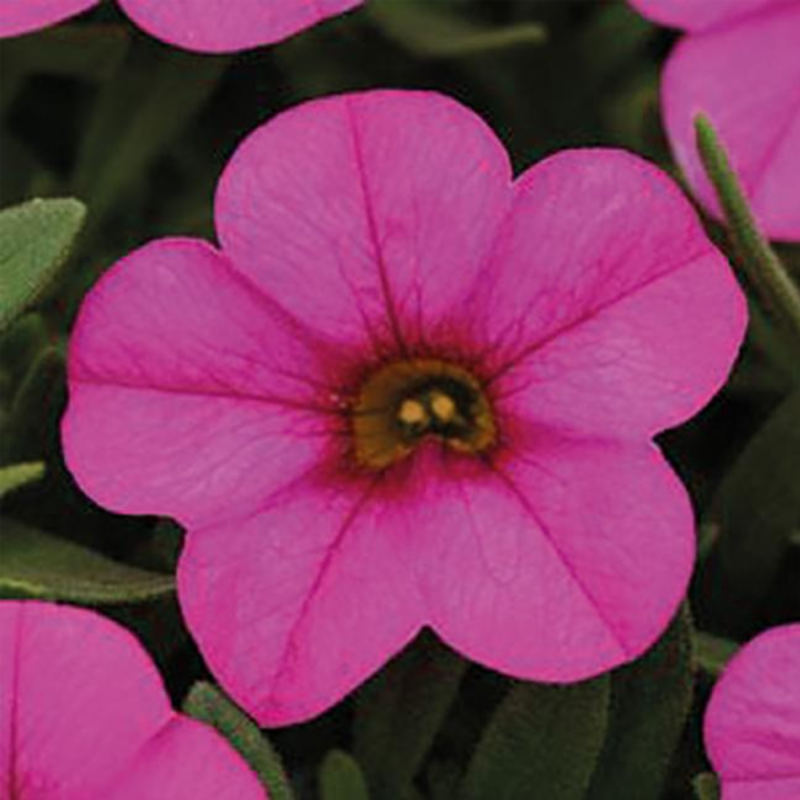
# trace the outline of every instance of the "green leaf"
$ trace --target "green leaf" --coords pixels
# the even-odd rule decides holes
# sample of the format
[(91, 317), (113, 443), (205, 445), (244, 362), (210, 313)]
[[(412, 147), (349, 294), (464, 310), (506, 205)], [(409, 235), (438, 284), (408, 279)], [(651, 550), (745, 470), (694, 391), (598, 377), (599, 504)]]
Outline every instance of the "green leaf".
[(443, 57), (462, 56), (522, 45), (540, 45), (547, 41), (547, 31), (541, 25), (532, 23), (520, 23), (498, 28), (480, 24), (467, 19), (457, 11), (440, 6), (436, 8), (427, 0), (384, 0), (369, 5), (369, 10), (387, 35), (416, 55), (424, 57)]
[(697, 800), (719, 800), (720, 796), (720, 791), (719, 780), (715, 774), (708, 772), (697, 774), (693, 781), (693, 787)]
[(144, 602), (174, 593), (175, 587), (172, 576), (154, 573), (117, 562), (74, 543), (39, 531), (4, 518), (0, 527), (0, 596), (18, 596), (93, 605)]
[(45, 464), (42, 462), (28, 462), (0, 468), (0, 498), (13, 491), (27, 484), (38, 480), (42, 478), (45, 472)]
[(377, 798), (392, 798), (405, 796), (455, 698), (467, 663), (430, 634), (423, 634), (359, 692), (354, 727), (354, 752), (366, 775), (371, 791)]
[(710, 587), (703, 597), (708, 619), (703, 621), (708, 627), (738, 636), (746, 634), (789, 546), (790, 538), (800, 516), (800, 391), (798, 388), (783, 402), (750, 441), (723, 480), (712, 502), (709, 517), (720, 526), (720, 534), (715, 547), (702, 567), (700, 574), (701, 585)]
[(731, 659), (739, 649), (739, 645), (732, 640), (701, 631), (694, 631), (694, 657), (698, 668), (715, 678), (719, 677)]
[(0, 211), (0, 331), (4, 330), (14, 319), (35, 302), (53, 278), (65, 260), (85, 218), (86, 210), (83, 204), (73, 199), (38, 199)]
[(610, 682), (607, 675), (590, 681), (566, 686), (555, 686), (529, 683), (515, 685), (501, 703), (485, 729), (465, 778), (463, 788), (463, 800), (530, 800), (535, 786), (536, 795), (551, 800), (581, 800), (584, 796), (602, 746), (608, 720)]
[(693, 689), (691, 638), (691, 624), (687, 610), (683, 608), (662, 638), (643, 656), (634, 663), (616, 670), (611, 676), (611, 699), (608, 728), (605, 742), (586, 800), (616, 800), (628, 796), (631, 787), (636, 786), (636, 800), (659, 800), (663, 795), (670, 762), (681, 736), (692, 703)]
[(356, 760), (346, 753), (340, 750), (333, 750), (328, 753), (323, 762), (319, 774), (319, 791), (321, 800), (370, 800), (365, 779)]
[(210, 725), (222, 734), (245, 760), (258, 776), (262, 784), (269, 792), (270, 800), (292, 800), (293, 794), (280, 758), (268, 740), (255, 723), (248, 717), (217, 687), (205, 682), (196, 682), (190, 691), (183, 705), (183, 710), (192, 717)]
[(737, 263), (749, 281), (759, 293), (765, 307), (779, 317), (786, 326), (800, 341), (800, 291), (777, 255), (761, 232), (750, 208), (738, 178), (731, 165), (730, 160), (718, 136), (708, 119), (701, 115), (694, 120), (698, 147), (707, 175), (714, 186), (721, 205), (739, 257)]

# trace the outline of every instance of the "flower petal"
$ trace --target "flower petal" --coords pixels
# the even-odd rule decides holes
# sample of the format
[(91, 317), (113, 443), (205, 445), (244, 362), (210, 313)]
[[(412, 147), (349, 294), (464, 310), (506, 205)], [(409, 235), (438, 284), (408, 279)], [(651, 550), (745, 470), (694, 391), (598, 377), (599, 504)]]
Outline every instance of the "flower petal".
[(104, 506), (122, 513), (156, 513), (174, 516), (187, 523), (246, 513), (269, 491), (311, 467), (329, 444), (332, 415), (328, 390), (319, 383), (338, 361), (321, 343), (304, 340), (304, 332), (275, 313), (274, 305), (241, 279), (212, 247), (192, 240), (165, 240), (146, 246), (124, 259), (99, 282), (84, 303), (71, 341), (69, 364), (70, 403), (63, 422), (64, 449), (68, 466), (85, 491)]
[(435, 93), (378, 91), (312, 101), (281, 115), (251, 135), (238, 149), (221, 178), (216, 201), (218, 235), (229, 258), (252, 280), (265, 288), (286, 310), (332, 337), (370, 341), (379, 351), (412, 349), (434, 335), (435, 324), (457, 306), (479, 272), (510, 199), (510, 168), (507, 155), (497, 138), (476, 115), (453, 101)]
[(357, 7), (364, 0), (236, 0), (233, 10), (229, 0), (119, 0), (122, 7), (135, 22), (153, 36), (180, 47), (201, 52), (232, 52), (279, 41), (316, 24), (322, 20)]
[(694, 554), (693, 521), (685, 491), (654, 446), (602, 442), (584, 443), (541, 437), (535, 448), (496, 465), (493, 472), (451, 459), (443, 476), (410, 514), (409, 536), (413, 537), (417, 574), (433, 628), (455, 649), (484, 665), (521, 678), (552, 682), (568, 682), (584, 679), (638, 657), (666, 628), (686, 590)]
[(780, 800), (797, 796), (800, 789), (800, 689), (796, 678), (800, 670), (800, 625), (794, 624), (775, 628), (759, 636), (743, 648), (730, 663), (715, 688), (706, 713), (704, 728), (706, 747), (711, 761), (723, 781), (723, 800), (742, 800), (756, 797)]
[[(71, 800), (103, 796), (103, 786), (133, 759), (141, 747), (167, 723), (173, 714), (157, 671), (139, 643), (122, 628), (89, 611), (43, 603), (2, 601), (0, 605), (0, 783), (2, 797), (55, 797)], [(3, 775), (6, 764), (12, 764), (11, 774)]]
[(372, 503), (370, 487), (346, 489), (311, 481), (275, 495), (256, 516), (230, 525), (191, 532), (179, 566), (179, 591), (183, 612), (209, 666), (226, 690), (263, 725), (282, 725), (302, 721), (327, 709), (378, 669), (416, 634), (423, 619), (416, 591), (402, 560), (404, 530), (379, 503)]
[(159, 734), (148, 742), (128, 771), (120, 776), (113, 789), (104, 796), (109, 800), (216, 800), (267, 800), (254, 772), (245, 768), (241, 759), (226, 741), (213, 730), (191, 719), (176, 716)]
[(0, 37), (9, 37), (19, 35), (48, 27), (80, 13), (98, 4), (99, 0), (0, 0)]
[(490, 380), (500, 413), (574, 432), (641, 438), (683, 421), (703, 406), (725, 381), (742, 339), (746, 322), (745, 301), (725, 260), (710, 243), (687, 200), (659, 170), (637, 157), (613, 150), (566, 151), (532, 168), (519, 182), (514, 210), (502, 237), (484, 291), (474, 299), (472, 318), (486, 330), (487, 355), (497, 363)]
[(693, 31), (719, 27), (770, 8), (795, 2), (795, 0), (629, 0), (632, 6), (645, 16), (663, 25), (677, 27)]
[(662, 97), (666, 127), (675, 154), (699, 199), (715, 214), (720, 214), (714, 191), (705, 175), (696, 150), (693, 123), (697, 113), (707, 114), (728, 150), (757, 216), (770, 238), (800, 240), (800, 186), (795, 178), (800, 170), (800, 46), (800, 6), (795, 2), (785, 8), (777, 8), (719, 30), (685, 38), (675, 49), (664, 71)]

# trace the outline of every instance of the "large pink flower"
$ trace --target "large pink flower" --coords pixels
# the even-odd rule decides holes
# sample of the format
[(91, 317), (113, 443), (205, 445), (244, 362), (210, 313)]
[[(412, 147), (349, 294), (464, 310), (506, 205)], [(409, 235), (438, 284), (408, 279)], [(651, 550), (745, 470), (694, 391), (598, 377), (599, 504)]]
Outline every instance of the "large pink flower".
[(731, 662), (714, 690), (705, 718), (705, 739), (709, 757), (722, 781), (724, 800), (796, 800), (800, 795), (800, 639), (800, 623), (775, 628), (759, 636), (743, 648)]
[(800, 240), (800, 48), (800, 0), (630, 0), (644, 14), (661, 23), (689, 30), (672, 53), (663, 75), (662, 102), (666, 128), (676, 156), (699, 199), (715, 214), (720, 212), (713, 188), (705, 175), (694, 140), (694, 118), (701, 112), (709, 116), (725, 143), (760, 222), (773, 239)]
[(66, 457), (80, 485), (98, 502), (121, 513), (174, 515), (190, 532), (178, 573), (181, 606), (209, 664), (228, 690), (263, 723), (282, 724), (310, 717), (332, 704), (378, 668), (428, 624), (457, 650), (480, 662), (521, 678), (572, 682), (637, 657), (663, 631), (686, 587), (694, 554), (692, 516), (685, 492), (650, 438), (695, 413), (723, 383), (742, 338), (746, 309), (732, 275), (677, 188), (655, 167), (622, 151), (586, 149), (553, 156), (513, 181), (507, 155), (491, 131), (469, 110), (433, 93), (373, 92), (315, 101), (283, 114), (249, 136), (229, 163), (217, 190), (216, 217), (221, 250), (189, 238), (156, 241), (126, 257), (103, 278), (86, 300), (73, 336), (69, 361), (70, 403), (63, 427)]
[[(152, 35), (176, 46), (202, 52), (231, 52), (282, 40), (323, 20), (359, 6), (364, 0), (118, 0), (131, 19)], [(0, 37), (14, 36), (47, 27), (98, 5), (101, 0), (0, 0)]]
[(253, 772), (215, 731), (172, 710), (158, 673), (142, 647), (128, 632), (93, 612), (38, 602), (0, 601), (0, 800), (94, 800), (263, 800), (266, 796)]

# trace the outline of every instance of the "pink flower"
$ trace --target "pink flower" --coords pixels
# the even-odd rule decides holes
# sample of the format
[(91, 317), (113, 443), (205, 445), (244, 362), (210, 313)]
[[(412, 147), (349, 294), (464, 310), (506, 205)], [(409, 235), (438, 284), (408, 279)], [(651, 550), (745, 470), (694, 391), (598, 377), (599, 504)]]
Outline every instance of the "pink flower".
[(667, 132), (677, 159), (700, 201), (714, 214), (720, 215), (715, 193), (702, 168), (694, 140), (693, 120), (701, 111), (710, 118), (728, 149), (746, 192), (765, 231), (774, 239), (800, 240), (800, 94), (800, 0), (631, 0), (632, 4), (653, 20), (689, 31), (671, 54), (662, 79), (662, 105)]
[[(195, 51), (216, 53), (236, 51), (282, 40), (323, 20), (354, 8), (364, 0), (119, 0), (120, 5), (133, 21), (150, 34), (173, 45)], [(100, 0), (0, 0), (0, 37), (15, 36), (50, 26), (97, 5)]]
[(266, 796), (254, 774), (215, 730), (173, 711), (157, 671), (139, 643), (126, 631), (91, 611), (36, 602), (0, 601), (0, 797), (16, 800), (86, 800), (99, 797), (108, 800), (255, 800)]
[(559, 682), (579, 680), (637, 657), (663, 631), (684, 592), (694, 556), (693, 522), (687, 495), (650, 438), (694, 414), (723, 383), (742, 339), (746, 306), (731, 274), (678, 189), (656, 167), (621, 151), (587, 149), (556, 154), (513, 181), (507, 154), (486, 125), (467, 109), (435, 93), (385, 91), (335, 97), (302, 105), (259, 128), (241, 145), (222, 176), (215, 203), (220, 249), (189, 238), (156, 241), (122, 259), (88, 295), (73, 335), (69, 360), (70, 404), (62, 427), (67, 460), (80, 485), (98, 502), (121, 513), (174, 515), (189, 531), (178, 575), (183, 612), (211, 668), (233, 696), (265, 725), (308, 719), (331, 705), (380, 667), (427, 625), (469, 658), (517, 677)]
[(796, 800), (800, 795), (800, 664), (800, 623), (772, 629), (754, 639), (735, 656), (715, 688), (705, 718), (705, 740), (709, 757), (722, 782), (724, 800)]

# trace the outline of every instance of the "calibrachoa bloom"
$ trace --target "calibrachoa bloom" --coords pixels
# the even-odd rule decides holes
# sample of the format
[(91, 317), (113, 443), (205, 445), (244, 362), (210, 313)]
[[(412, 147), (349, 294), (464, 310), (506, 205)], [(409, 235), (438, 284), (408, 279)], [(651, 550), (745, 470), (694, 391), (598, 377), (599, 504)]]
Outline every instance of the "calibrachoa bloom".
[[(282, 40), (325, 19), (354, 8), (364, 0), (117, 0), (131, 19), (151, 35), (182, 48), (203, 52), (231, 52)], [(0, 37), (15, 36), (50, 26), (98, 5), (101, 0), (0, 0)]]
[(683, 38), (670, 56), (662, 78), (662, 104), (666, 128), (676, 156), (701, 202), (716, 214), (720, 214), (717, 200), (700, 162), (694, 139), (693, 119), (700, 112), (707, 114), (721, 135), (756, 212), (767, 234), (776, 239), (800, 240), (800, 94), (800, 0), (630, 0), (642, 13), (661, 23), (685, 29), (690, 34)]
[(514, 676), (555, 682), (583, 679), (638, 656), (663, 631), (685, 589), (695, 546), (688, 497), (650, 438), (696, 412), (723, 383), (742, 338), (746, 308), (731, 273), (678, 189), (655, 167), (622, 151), (589, 149), (560, 153), (513, 180), (507, 154), (490, 130), (470, 111), (437, 93), (380, 91), (313, 101), (281, 115), (249, 136), (229, 162), (217, 190), (216, 220), (221, 249), (193, 239), (158, 240), (127, 256), (106, 275), (86, 299), (72, 338), (69, 360), (70, 404), (62, 427), (67, 460), (82, 488), (98, 502), (121, 513), (174, 515), (189, 531), (178, 574), (181, 606), (210, 666), (229, 691), (262, 723), (283, 724), (317, 715), (365, 679), (428, 624), (461, 654)]
[(213, 729), (173, 711), (157, 671), (139, 643), (127, 631), (91, 611), (37, 602), (0, 601), (0, 799), (5, 800), (172, 800), (263, 800), (266, 796), (255, 775), (228, 744)]
[(759, 636), (743, 648), (729, 664), (713, 692), (705, 718), (705, 739), (709, 757), (722, 782), (724, 800), (796, 800), (800, 795), (800, 683), (800, 623), (772, 629)]

